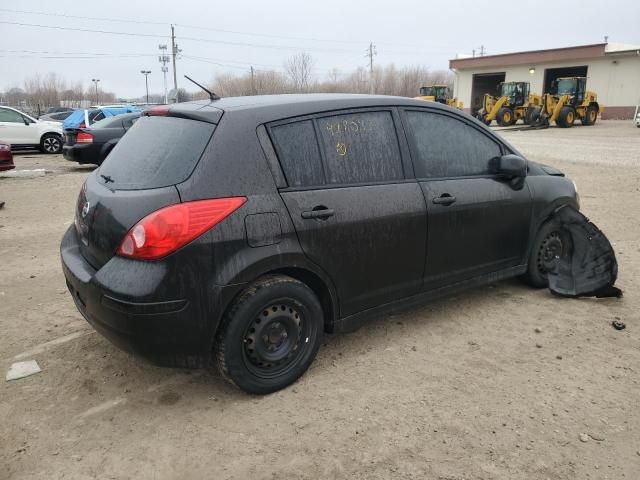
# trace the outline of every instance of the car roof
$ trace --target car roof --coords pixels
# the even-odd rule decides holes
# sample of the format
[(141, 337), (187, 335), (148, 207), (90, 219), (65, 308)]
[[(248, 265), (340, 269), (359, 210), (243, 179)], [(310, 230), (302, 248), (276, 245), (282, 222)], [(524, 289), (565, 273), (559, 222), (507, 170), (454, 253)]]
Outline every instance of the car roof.
[[(405, 97), (380, 95), (340, 94), (330, 93), (332, 94), (292, 94), (227, 97), (212, 101), (206, 100), (176, 104), (170, 106), (170, 111), (177, 113), (183, 111), (203, 115), (220, 116), (221, 112), (249, 112), (256, 117), (257, 123), (261, 123), (289, 117), (306, 115), (328, 111), (367, 107), (410, 106), (425, 107), (425, 101)], [(437, 103), (429, 103), (430, 108), (455, 111), (451, 108)]]

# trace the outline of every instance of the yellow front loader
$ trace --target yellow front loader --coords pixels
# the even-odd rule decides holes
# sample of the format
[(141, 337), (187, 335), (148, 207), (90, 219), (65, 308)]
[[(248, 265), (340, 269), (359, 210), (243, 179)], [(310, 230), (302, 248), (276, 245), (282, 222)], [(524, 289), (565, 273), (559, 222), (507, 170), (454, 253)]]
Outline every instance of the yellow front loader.
[(515, 124), (518, 120), (522, 120), (525, 124), (531, 124), (534, 120), (534, 113), (538, 108), (538, 114), (542, 105), (542, 96), (528, 92), (530, 88), (529, 82), (501, 82), (498, 87), (498, 96), (496, 97), (486, 93), (483, 99), (483, 107), (476, 113), (476, 117), (489, 126), (495, 119), (500, 126), (509, 126)]
[(586, 90), (586, 77), (563, 77), (554, 81), (552, 88), (553, 93), (544, 94), (542, 107), (533, 114), (537, 124), (547, 125), (554, 121), (557, 126), (564, 128), (571, 128), (577, 118), (584, 126), (595, 125), (599, 113), (603, 112), (603, 107), (597, 102), (597, 93)]
[(451, 90), (447, 85), (432, 85), (430, 86), (424, 86), (420, 88), (420, 95), (415, 98), (427, 101), (437, 102), (448, 105), (448, 106), (462, 110), (463, 108), (463, 102), (457, 100), (457, 98), (452, 97)]

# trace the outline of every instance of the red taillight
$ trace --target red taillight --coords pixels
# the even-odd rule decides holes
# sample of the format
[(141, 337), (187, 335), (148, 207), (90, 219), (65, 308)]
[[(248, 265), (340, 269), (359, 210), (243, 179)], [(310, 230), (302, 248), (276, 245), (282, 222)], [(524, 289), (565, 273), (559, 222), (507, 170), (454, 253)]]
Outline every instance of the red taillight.
[(77, 134), (76, 141), (76, 143), (80, 143), (84, 144), (93, 143), (93, 135), (87, 132), (82, 132), (82, 131)]
[(144, 111), (143, 114), (147, 116), (168, 116), (169, 112), (169, 106), (157, 106), (151, 108)]
[(187, 202), (165, 207), (150, 214), (134, 225), (124, 237), (117, 250), (117, 255), (142, 260), (156, 260), (166, 256), (192, 241), (222, 221), (246, 202), (246, 197), (229, 197), (225, 198)]

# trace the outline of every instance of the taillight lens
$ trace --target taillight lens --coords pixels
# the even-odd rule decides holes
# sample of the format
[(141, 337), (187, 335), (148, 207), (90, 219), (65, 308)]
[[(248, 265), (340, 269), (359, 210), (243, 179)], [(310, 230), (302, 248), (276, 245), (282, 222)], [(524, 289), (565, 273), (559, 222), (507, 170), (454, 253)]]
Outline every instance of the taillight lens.
[(172, 253), (195, 239), (222, 221), (246, 202), (246, 197), (229, 197), (223, 198), (188, 202), (165, 207), (150, 214), (133, 226), (125, 236), (119, 246), (116, 253), (120, 256), (143, 260), (154, 260), (162, 258)]
[(93, 143), (93, 135), (87, 132), (79, 132), (77, 135), (76, 139), (76, 143), (80, 143), (84, 144)]

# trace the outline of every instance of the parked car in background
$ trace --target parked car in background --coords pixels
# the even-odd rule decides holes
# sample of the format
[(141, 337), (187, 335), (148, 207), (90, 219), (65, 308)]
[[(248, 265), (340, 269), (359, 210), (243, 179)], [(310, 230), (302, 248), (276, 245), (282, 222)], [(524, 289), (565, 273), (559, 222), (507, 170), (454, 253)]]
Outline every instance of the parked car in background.
[(548, 284), (548, 266), (570, 249), (570, 242), (548, 218), (561, 205), (579, 208), (575, 185), (558, 170), (528, 161), (500, 136), (470, 116), (438, 103), (397, 97), (331, 94), (240, 97), (151, 108), (123, 138), (100, 167), (89, 175), (76, 203), (75, 221), (61, 240), (61, 258), (67, 285), (80, 313), (100, 332), (118, 346), (164, 365), (204, 367), (215, 361), (224, 377), (246, 391), (264, 394), (285, 387), (302, 375), (312, 362), (326, 332), (348, 331), (394, 309), (426, 302), (442, 295), (520, 275), (539, 288)]
[(69, 111), (53, 113), (46, 114), (39, 117), (39, 120), (44, 121), (50, 121), (57, 122), (62, 124), (66, 118), (67, 118), (73, 113), (73, 109)]
[(28, 148), (39, 148), (43, 153), (52, 154), (56, 154), (62, 152), (62, 127), (60, 123), (48, 121), (40, 121), (24, 113), (10, 107), (0, 106), (0, 139), (11, 144), (13, 149)]
[(49, 107), (45, 113), (46, 114), (58, 113), (67, 112), (72, 112), (76, 109), (69, 107)]
[(63, 121), (63, 128), (66, 132), (68, 130), (89, 127), (95, 123), (106, 118), (129, 113), (141, 112), (143, 110), (139, 107), (128, 105), (122, 106), (104, 106), (93, 108), (76, 110)]
[(64, 135), (63, 155), (66, 159), (72, 161), (82, 164), (90, 164), (101, 165), (103, 161), (119, 140), (127, 131), (140, 118), (141, 112), (131, 113), (106, 118), (95, 123), (90, 128), (70, 129)]
[(15, 168), (15, 166), (13, 162), (13, 158), (11, 150), (11, 145), (0, 140), (0, 171), (4, 171), (9, 170)]

